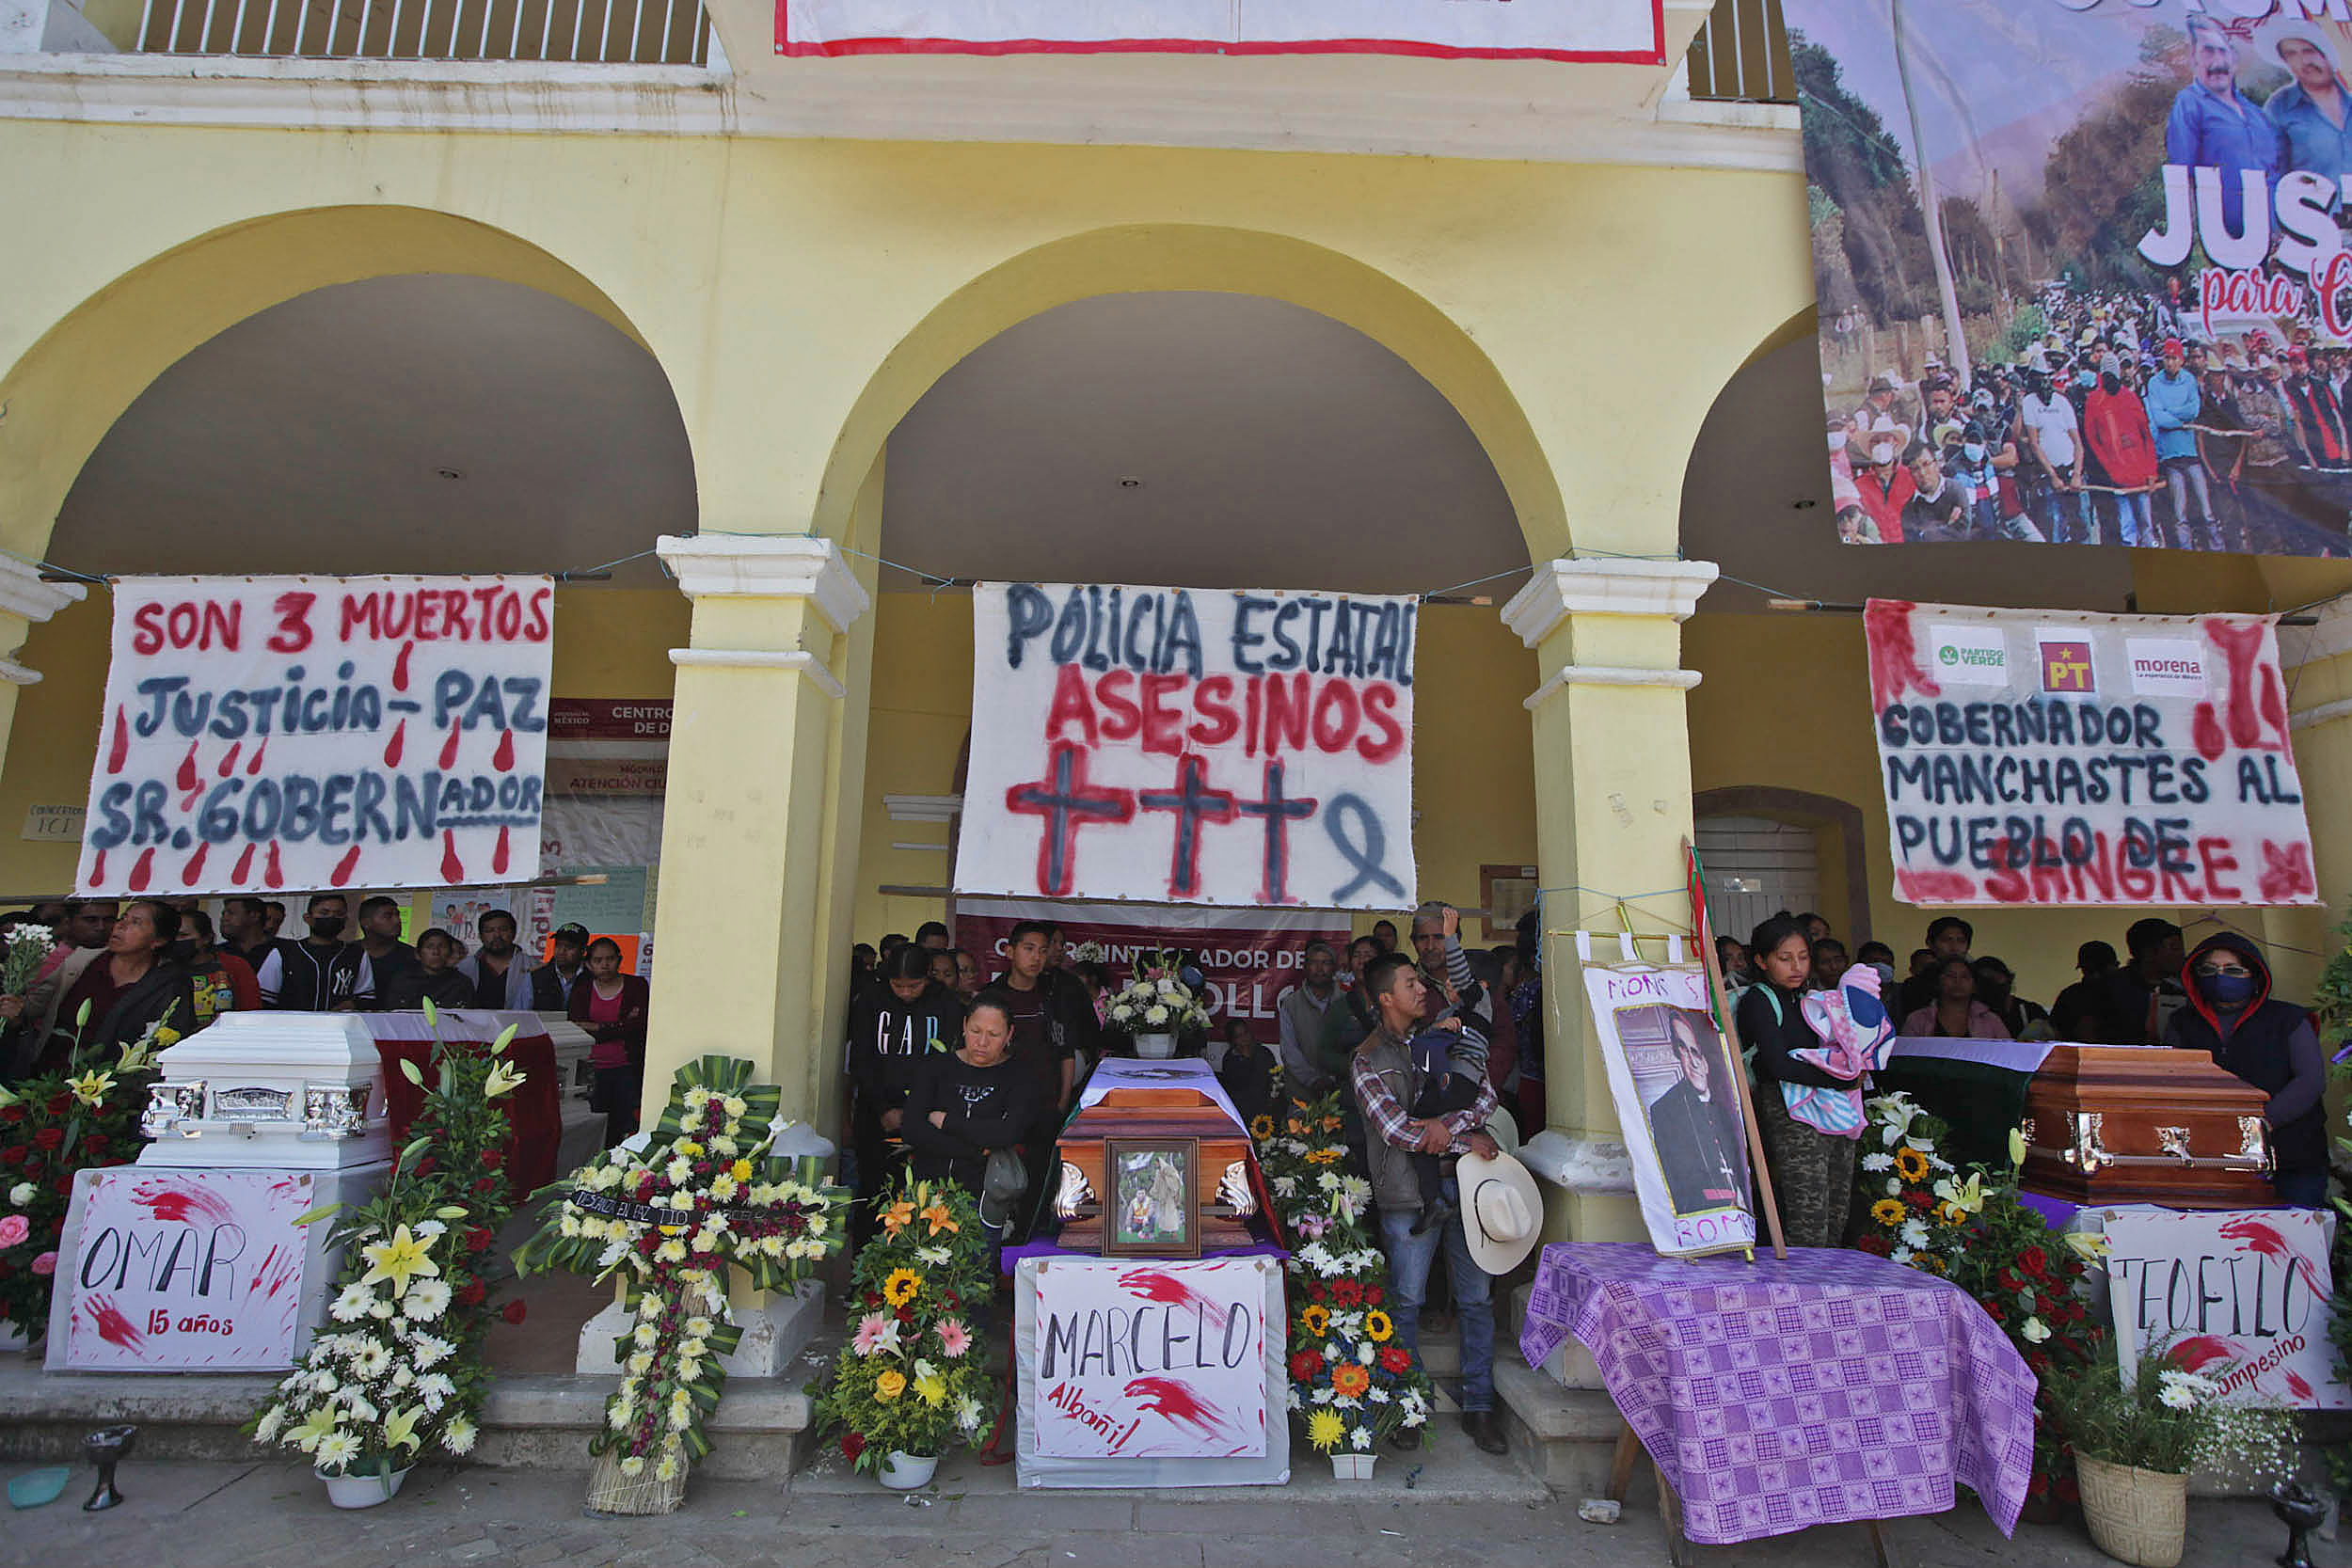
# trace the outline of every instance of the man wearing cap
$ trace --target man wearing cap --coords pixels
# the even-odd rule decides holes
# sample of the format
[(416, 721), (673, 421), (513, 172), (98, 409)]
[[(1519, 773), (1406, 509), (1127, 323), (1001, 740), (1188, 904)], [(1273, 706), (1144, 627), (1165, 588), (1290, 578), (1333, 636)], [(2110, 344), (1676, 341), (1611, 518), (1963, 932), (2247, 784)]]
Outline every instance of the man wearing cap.
[(2185, 369), (2185, 347), (2178, 338), (2168, 338), (2160, 346), (2162, 370), (2149, 380), (2143, 397), (2155, 444), (2158, 464), (2169, 496), (2179, 548), (2197, 548), (2199, 531), (2213, 531), (2210, 481), (2200, 456), (2195, 430), (2203, 396), (2197, 381)]
[(2308, 351), (2298, 345), (2285, 350), (2286, 378), (2281, 390), (2302, 448), (2315, 467), (2337, 470), (2352, 467), (2352, 442), (2348, 442), (2339, 402), (2329, 386), (2311, 374)]
[(2341, 176), (2352, 171), (2352, 105), (2331, 45), (2320, 29), (2309, 22), (2292, 18), (2268, 29), (2269, 45), (2295, 80), (2272, 94), (2264, 110), (2282, 136), (2285, 169), (2310, 172), (2326, 180), (2329, 187), (2324, 204), (2331, 210), (2339, 204)]
[[(1350, 1058), (1350, 1084), (1367, 1131), (1366, 1157), (1391, 1278), (1391, 1312), (1399, 1343), (1417, 1350), (1420, 1317), (1432, 1264), (1442, 1241), (1460, 1326), (1463, 1428), (1483, 1451), (1502, 1454), (1508, 1446), (1494, 1408), (1494, 1321), (1491, 1276), (1474, 1259), (1467, 1238), (1457, 1164), (1463, 1155), (1493, 1159), (1501, 1150), (1486, 1129), (1499, 1103), (1486, 1069), (1486, 1040), (1467, 1022), (1448, 1052), (1453, 1067), (1475, 1081), (1478, 1092), (1468, 1109), (1418, 1119), (1406, 1111), (1420, 1096), (1423, 1079), (1407, 1043), (1421, 1027), (1431, 991), (1410, 958), (1390, 953), (1366, 965), (1361, 984), (1377, 1010), (1378, 1023)], [(1417, 1228), (1422, 1200), (1413, 1155), (1438, 1155), (1445, 1199), (1454, 1210), (1444, 1225)]]
[(590, 934), (580, 923), (566, 923), (550, 933), (550, 959), (532, 972), (532, 1010), (542, 1012), (566, 1012), (575, 980), (584, 974), (583, 959)]

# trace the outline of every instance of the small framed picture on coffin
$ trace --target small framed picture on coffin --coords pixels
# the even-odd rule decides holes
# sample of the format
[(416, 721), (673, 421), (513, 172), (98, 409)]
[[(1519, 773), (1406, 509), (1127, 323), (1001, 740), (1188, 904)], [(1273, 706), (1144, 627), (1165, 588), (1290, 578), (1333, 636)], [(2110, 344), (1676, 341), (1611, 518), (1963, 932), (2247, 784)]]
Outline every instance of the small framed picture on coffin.
[(1199, 1258), (1200, 1251), (1200, 1211), (1198, 1199), (1199, 1141), (1189, 1138), (1105, 1138), (1103, 1252), (1104, 1257)]

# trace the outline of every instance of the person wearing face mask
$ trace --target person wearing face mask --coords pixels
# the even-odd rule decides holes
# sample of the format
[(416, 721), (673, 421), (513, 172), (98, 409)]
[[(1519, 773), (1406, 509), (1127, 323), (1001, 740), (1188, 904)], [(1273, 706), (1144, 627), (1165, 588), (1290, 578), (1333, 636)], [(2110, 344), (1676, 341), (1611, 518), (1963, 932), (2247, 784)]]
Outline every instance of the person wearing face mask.
[(2327, 1068), (2315, 1030), (2307, 1009), (2271, 997), (2271, 971), (2255, 943), (2231, 931), (2202, 941), (2189, 956), (2182, 971), (2190, 1004), (2173, 1015), (2166, 1029), (2165, 1042), (2178, 1048), (2209, 1052), (2216, 1063), (2269, 1097), (2265, 1115), (2276, 1167), (2272, 1181), (2280, 1204), (2315, 1210), (2326, 1207), (2328, 1178), (2325, 1113), (2322, 1101)]
[(2109, 478), (2119, 515), (2121, 542), (2128, 546), (2160, 546), (2163, 542), (2154, 531), (2151, 496), (2161, 483), (2154, 442), (2146, 408), (2137, 393), (2123, 379), (2120, 356), (2110, 352), (2100, 360), (2098, 380), (2086, 400), (2083, 426), (2087, 442)]
[(1915, 480), (1900, 457), (1909, 438), (1907, 430), (1882, 416), (1866, 433), (1863, 452), (1866, 466), (1854, 478), (1859, 503), (1876, 527), (1880, 540), (1890, 545), (1905, 542), (1903, 510), (1915, 496)]
[(1859, 1148), (1854, 1135), (1820, 1130), (1792, 1113), (1785, 1087), (1851, 1090), (1854, 1085), (1794, 1056), (1796, 1051), (1820, 1049), (1823, 1044), (1804, 1017), (1801, 1004), (1812, 965), (1811, 946), (1794, 917), (1778, 914), (1756, 927), (1748, 945), (1759, 978), (1740, 998), (1734, 1011), (1740, 1042), (1754, 1051), (1754, 1070), (1759, 1085), (1754, 1102), (1788, 1245), (1831, 1248), (1843, 1245)]
[(871, 1203), (888, 1185), (893, 1173), (892, 1138), (911, 1142), (901, 1125), (908, 1093), (925, 1059), (950, 1051), (961, 1033), (963, 1004), (954, 991), (936, 983), (931, 976), (933, 951), (913, 944), (897, 948), (882, 966), (882, 981), (853, 1001), (849, 1017), (848, 1070), (852, 1091), (851, 1122), (859, 1203), (852, 1219), (852, 1244), (862, 1245), (875, 1226)]
[(308, 933), (298, 942), (279, 942), (264, 959), (256, 976), (263, 1007), (278, 1010), (312, 1012), (347, 1011), (374, 1003), (374, 973), (362, 944), (346, 944), (341, 940), (348, 921), (348, 903), (342, 894), (323, 893), (311, 896), (306, 915)]

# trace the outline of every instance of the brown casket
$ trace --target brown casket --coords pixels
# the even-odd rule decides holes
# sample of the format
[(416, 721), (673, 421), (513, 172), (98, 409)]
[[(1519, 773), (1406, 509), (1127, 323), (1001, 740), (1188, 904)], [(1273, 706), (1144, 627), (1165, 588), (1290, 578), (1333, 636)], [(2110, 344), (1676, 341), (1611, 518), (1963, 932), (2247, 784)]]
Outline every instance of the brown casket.
[[(1064, 1129), (1057, 1148), (1060, 1172), (1056, 1209), (1062, 1221), (1059, 1244), (1074, 1252), (1100, 1248), (1104, 1235), (1104, 1139), (1192, 1139), (1199, 1148), (1194, 1168), (1194, 1200), (1198, 1212), (1202, 1250), (1246, 1246), (1252, 1240), (1245, 1221), (1256, 1204), (1247, 1179), (1252, 1151), (1249, 1142), (1216, 1103), (1199, 1089), (1172, 1088), (1111, 1088), (1099, 1102), (1083, 1108)], [(1237, 1181), (1228, 1176), (1237, 1164), (1243, 1174)]]
[(2060, 1044), (2054, 1047), (2027, 1088), (2025, 1133), (2028, 1150), (2020, 1180), (2026, 1190), (2089, 1207), (2116, 1203), (2151, 1203), (2187, 1210), (2267, 1207), (2277, 1201), (2268, 1180), (2270, 1154), (2263, 1117), (2267, 1096), (2217, 1066), (2209, 1053), (2166, 1048)]

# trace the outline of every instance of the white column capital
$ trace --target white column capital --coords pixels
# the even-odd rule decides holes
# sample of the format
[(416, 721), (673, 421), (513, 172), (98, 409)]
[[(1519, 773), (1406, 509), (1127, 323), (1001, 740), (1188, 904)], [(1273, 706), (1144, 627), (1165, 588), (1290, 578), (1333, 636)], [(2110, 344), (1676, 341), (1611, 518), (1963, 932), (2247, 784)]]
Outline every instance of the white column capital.
[(1583, 614), (1666, 617), (1680, 623), (1694, 612), (1696, 602), (1718, 577), (1720, 568), (1713, 562), (1697, 561), (1607, 559), (1557, 559), (1536, 563), (1532, 579), (1504, 606), (1502, 613), (1506, 626), (1533, 649), (1566, 617)]
[(85, 599), (87, 587), (78, 582), (54, 582), (43, 580), (38, 564), (19, 557), (0, 552), (0, 611), (16, 615), (31, 623), (43, 623), (69, 605)]
[(659, 556), (689, 597), (805, 598), (836, 632), (845, 632), (870, 606), (870, 599), (832, 540), (809, 536), (700, 533), (685, 536), (660, 536), (656, 543)]

